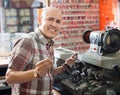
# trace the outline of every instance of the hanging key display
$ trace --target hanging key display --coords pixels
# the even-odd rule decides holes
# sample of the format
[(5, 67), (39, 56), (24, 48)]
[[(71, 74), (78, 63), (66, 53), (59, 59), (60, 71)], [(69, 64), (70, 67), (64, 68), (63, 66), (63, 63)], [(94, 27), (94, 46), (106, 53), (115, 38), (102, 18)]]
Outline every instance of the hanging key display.
[(63, 20), (62, 27), (60, 33), (60, 35), (55, 38), (56, 43), (55, 46), (56, 47), (60, 46), (66, 48), (77, 51), (79, 51), (83, 52), (89, 48), (89, 46), (85, 44), (84, 43), (81, 36), (83, 32), (84, 29), (89, 27), (94, 30), (98, 30), (99, 28), (99, 0), (51, 0), (51, 2), (50, 6), (53, 6), (58, 8), (61, 9), (63, 16)]

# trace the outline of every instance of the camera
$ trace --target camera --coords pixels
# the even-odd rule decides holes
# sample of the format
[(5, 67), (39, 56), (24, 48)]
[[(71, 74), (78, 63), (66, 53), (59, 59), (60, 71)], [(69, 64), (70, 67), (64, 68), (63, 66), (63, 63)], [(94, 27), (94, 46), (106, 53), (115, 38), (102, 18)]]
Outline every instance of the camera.
[(93, 31), (90, 29), (86, 29), (83, 33), (83, 37), (82, 35), (84, 42), (91, 44), (90, 45), (90, 52), (96, 53), (100, 55), (111, 54), (111, 53), (113, 54), (117, 52), (118, 50), (119, 52), (120, 46), (120, 30), (116, 29), (111, 29), (103, 31)]

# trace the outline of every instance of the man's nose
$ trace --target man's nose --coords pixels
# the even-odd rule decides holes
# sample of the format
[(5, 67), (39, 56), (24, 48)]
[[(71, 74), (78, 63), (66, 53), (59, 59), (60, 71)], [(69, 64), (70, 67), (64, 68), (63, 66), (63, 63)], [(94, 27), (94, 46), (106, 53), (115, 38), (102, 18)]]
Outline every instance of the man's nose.
[(57, 22), (55, 21), (53, 21), (52, 24), (55, 28), (57, 26)]

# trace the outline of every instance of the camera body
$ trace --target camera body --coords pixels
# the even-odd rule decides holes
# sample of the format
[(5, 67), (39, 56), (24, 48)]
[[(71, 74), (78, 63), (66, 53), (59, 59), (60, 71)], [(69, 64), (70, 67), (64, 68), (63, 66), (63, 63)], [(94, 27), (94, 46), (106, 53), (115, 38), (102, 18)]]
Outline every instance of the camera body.
[(120, 30), (116, 29), (112, 29), (105, 31), (93, 31), (89, 29), (88, 29), (86, 30), (85, 30), (83, 34), (83, 38), (84, 42), (88, 43), (90, 44), (90, 48), (89, 51), (95, 53), (100, 54), (98, 55), (103, 55), (112, 53), (112, 54), (117, 52), (118, 50), (119, 52), (120, 46)]
[(89, 40), (90, 38), (90, 50), (89, 48), (90, 52), (91, 52), (100, 54), (101, 50), (100, 50), (102, 46), (103, 42), (103, 39), (105, 32), (99, 31), (93, 31), (95, 32), (91, 32), (90, 35)]

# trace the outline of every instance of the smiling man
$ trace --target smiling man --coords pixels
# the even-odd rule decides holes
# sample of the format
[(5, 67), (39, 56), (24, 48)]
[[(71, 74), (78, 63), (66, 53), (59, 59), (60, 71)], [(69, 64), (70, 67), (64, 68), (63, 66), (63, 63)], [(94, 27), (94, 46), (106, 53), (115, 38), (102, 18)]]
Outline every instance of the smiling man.
[(62, 20), (62, 15), (60, 10), (54, 7), (47, 7), (45, 8), (44, 8), (41, 16), (39, 22), (39, 28), (36, 29), (35, 32), (27, 33), (29, 34), (24, 35), (18, 39), (14, 46), (13, 51), (12, 49), (11, 59), (9, 63), (8, 69), (6, 73), (6, 82), (7, 80), (8, 84), (11, 84), (12, 90), (12, 94), (10, 95), (52, 95), (52, 87), (53, 77), (54, 75), (66, 70), (67, 66), (65, 64), (70, 65), (74, 64), (76, 54), (73, 54), (70, 58), (66, 59), (64, 66), (54, 67), (53, 54), (53, 45), (54, 43), (52, 39), (57, 36), (58, 32), (59, 33)]
[(56, 8), (50, 7), (52, 8), (47, 7), (49, 8), (45, 8), (41, 16), (41, 18), (39, 22), (40, 26), (39, 27), (41, 31), (42, 34), (46, 36), (46, 37), (51, 39), (55, 37), (55, 35), (56, 37), (58, 33), (59, 33), (62, 21), (62, 16), (61, 11)]

